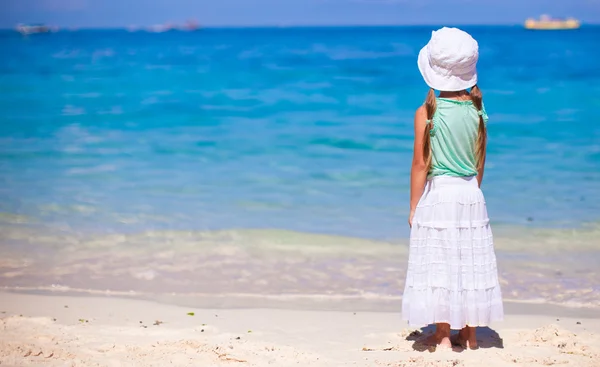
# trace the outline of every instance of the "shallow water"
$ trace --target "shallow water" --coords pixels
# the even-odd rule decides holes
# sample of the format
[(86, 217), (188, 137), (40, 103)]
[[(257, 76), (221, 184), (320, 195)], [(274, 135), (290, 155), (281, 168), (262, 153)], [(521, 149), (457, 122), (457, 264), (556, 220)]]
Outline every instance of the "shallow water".
[[(431, 28), (210, 29), (191, 33), (173, 32), (157, 34), (104, 31), (68, 32), (24, 38), (12, 32), (0, 32), (0, 46), (7, 52), (0, 60), (0, 259), (0, 285), (8, 287), (61, 288), (159, 293), (364, 295), (399, 298), (402, 289), (406, 251), (409, 169), (412, 150), (412, 114), (427, 92), (416, 67), (416, 54), (429, 37)], [(596, 46), (600, 28), (591, 27), (572, 32), (529, 32), (516, 28), (468, 28), (480, 43), (480, 82), (489, 116), (489, 149), (484, 190), (495, 230), (504, 294), (510, 298), (599, 305), (599, 244), (597, 227), (600, 215), (600, 126), (594, 122), (600, 101), (600, 52)]]
[[(10, 289), (117, 294), (156, 299), (173, 299), (180, 303), (206, 304), (206, 299), (218, 298), (241, 307), (270, 300), (274, 302), (339, 302), (343, 300), (367, 300), (374, 308), (399, 301), (402, 294), (408, 254), (406, 240), (388, 242), (348, 237), (275, 230), (231, 230), (198, 232), (184, 231), (165, 231), (92, 235), (44, 232), (38, 228), (2, 227), (5, 247), (0, 265), (0, 285)], [(597, 270), (600, 254), (597, 248), (600, 226), (577, 230), (522, 230), (519, 236), (496, 236), (495, 243), (499, 266), (499, 274), (505, 300), (552, 303), (570, 306), (600, 307), (600, 274)]]

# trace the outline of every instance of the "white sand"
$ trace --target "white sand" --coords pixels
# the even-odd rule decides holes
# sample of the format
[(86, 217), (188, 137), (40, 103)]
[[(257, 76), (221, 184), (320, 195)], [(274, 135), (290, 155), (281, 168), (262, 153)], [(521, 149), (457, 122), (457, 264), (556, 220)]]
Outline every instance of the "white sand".
[(542, 316), (544, 305), (536, 315), (508, 315), (506, 321), (480, 331), (480, 349), (475, 351), (424, 351), (420, 344), (408, 339), (414, 339), (398, 313), (367, 313), (254, 309), (231, 309), (219, 310), (186, 308), (143, 301), (110, 298), (47, 296), (0, 293), (0, 366), (296, 366), (428, 366), (435, 367), (458, 366), (464, 367), (555, 366), (600, 367), (600, 312), (597, 319), (579, 319)]

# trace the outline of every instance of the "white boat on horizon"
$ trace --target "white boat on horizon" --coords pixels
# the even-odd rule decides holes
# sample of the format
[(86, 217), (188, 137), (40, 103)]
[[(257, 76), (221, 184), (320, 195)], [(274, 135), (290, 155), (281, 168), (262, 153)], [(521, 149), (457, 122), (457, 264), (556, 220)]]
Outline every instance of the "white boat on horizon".
[(201, 28), (200, 24), (194, 19), (192, 19), (187, 21), (181, 25), (174, 23), (168, 22), (170, 23), (152, 25), (152, 26), (146, 28), (145, 30), (152, 33), (161, 33), (171, 31), (195, 31)]
[(18, 24), (16, 28), (17, 31), (23, 35), (42, 33), (56, 32), (59, 29), (56, 27), (50, 27), (43, 24), (34, 24), (30, 25), (24, 24)]
[(525, 28), (531, 30), (570, 30), (579, 29), (581, 25), (580, 21), (576, 19), (572, 18), (562, 19), (557, 19), (553, 18), (548, 15), (542, 15), (539, 19), (535, 19), (531, 18), (526, 20), (525, 24)]

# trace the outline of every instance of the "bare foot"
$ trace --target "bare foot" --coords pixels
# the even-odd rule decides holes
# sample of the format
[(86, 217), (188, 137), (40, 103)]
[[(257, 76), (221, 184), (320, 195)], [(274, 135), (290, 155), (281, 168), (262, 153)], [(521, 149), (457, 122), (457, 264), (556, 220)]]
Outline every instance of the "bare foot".
[(451, 349), (452, 347), (452, 345), (449, 337), (443, 337), (439, 343), (438, 343), (440, 347), (447, 348), (447, 349)]
[(476, 328), (474, 327), (468, 327), (469, 331), (469, 337), (468, 335), (467, 345), (466, 345), (469, 349), (474, 350), (478, 349), (478, 343), (476, 337)]
[(460, 330), (458, 334), (455, 335), (452, 339), (452, 344), (460, 346), (465, 349), (469, 349), (473, 350), (478, 349), (478, 343), (476, 337), (476, 327), (465, 326), (464, 328)]
[(452, 346), (450, 339), (450, 325), (445, 323), (436, 323), (436, 329), (435, 333), (427, 337), (424, 341), (425, 345), (438, 346), (446, 348), (451, 348)]
[(452, 344), (459, 346), (465, 349), (469, 349), (473, 350), (478, 349), (478, 343), (476, 337), (476, 328), (467, 326), (460, 330), (458, 334), (454, 335), (451, 339)]
[(453, 336), (452, 335), (451, 341), (453, 345), (459, 346), (465, 349), (468, 347), (467, 343), (468, 345), (469, 336), (470, 332), (469, 327), (465, 327), (458, 332), (458, 333)]
[(431, 346), (438, 346), (447, 348), (451, 348), (452, 345), (450, 339), (446, 336), (436, 332), (423, 340), (423, 344)]

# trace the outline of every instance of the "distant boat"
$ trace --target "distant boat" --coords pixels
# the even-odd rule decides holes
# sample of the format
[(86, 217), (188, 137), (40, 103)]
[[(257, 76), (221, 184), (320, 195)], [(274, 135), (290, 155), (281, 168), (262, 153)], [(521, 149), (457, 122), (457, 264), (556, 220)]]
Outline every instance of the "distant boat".
[(581, 24), (578, 20), (572, 18), (562, 19), (554, 19), (547, 15), (543, 15), (538, 19), (527, 19), (525, 23), (525, 28), (532, 30), (569, 30), (576, 29), (580, 28)]
[(161, 33), (173, 30), (174, 29), (175, 29), (173, 25), (170, 23), (166, 23), (168, 24), (158, 24), (151, 26), (146, 30), (153, 33)]
[(170, 31), (174, 30), (181, 31), (193, 31), (197, 30), (201, 28), (198, 22), (194, 20), (190, 20), (181, 25), (176, 25), (172, 23), (161, 24), (153, 25), (146, 30), (153, 33), (161, 33)]
[(193, 31), (197, 30), (201, 28), (199, 24), (196, 20), (192, 19), (193, 20), (188, 20), (183, 26), (179, 27), (180, 30), (187, 31)]
[(17, 31), (22, 34), (25, 35), (40, 33), (48, 33), (56, 30), (57, 29), (41, 24), (34, 24), (30, 25), (22, 24), (18, 24), (16, 28)]

